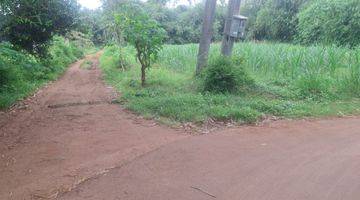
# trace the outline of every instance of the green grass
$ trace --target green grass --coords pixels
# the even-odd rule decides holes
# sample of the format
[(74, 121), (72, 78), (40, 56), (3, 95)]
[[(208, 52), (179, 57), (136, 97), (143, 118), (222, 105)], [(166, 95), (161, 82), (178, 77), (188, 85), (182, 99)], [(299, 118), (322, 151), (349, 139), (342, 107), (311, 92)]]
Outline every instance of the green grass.
[[(116, 87), (122, 94), (121, 100), (126, 108), (145, 116), (159, 119), (164, 118), (168, 120), (179, 122), (194, 122), (201, 123), (211, 118), (217, 120), (233, 120), (239, 122), (249, 123), (254, 122), (268, 115), (291, 118), (308, 117), (337, 116), (356, 114), (360, 114), (360, 49), (351, 49), (332, 47), (305, 47), (286, 44), (248, 43), (241, 43), (234, 46), (234, 61), (243, 67), (255, 81), (255, 88), (245, 93), (223, 94), (203, 93), (201, 89), (202, 80), (194, 78), (197, 52), (197, 45), (193, 44), (185, 45), (166, 45), (159, 55), (159, 59), (147, 73), (147, 84), (146, 88), (141, 88), (139, 80), (140, 76), (140, 70), (139, 65), (135, 59), (135, 50), (129, 46), (121, 49), (112, 46), (107, 48), (99, 61), (108, 83)], [(213, 44), (211, 48), (210, 57), (215, 58), (220, 50), (220, 44)], [(126, 71), (119, 63), (126, 63), (129, 67)]]
[(93, 62), (89, 60), (84, 60), (80, 66), (80, 68), (85, 69), (91, 69), (93, 65)]

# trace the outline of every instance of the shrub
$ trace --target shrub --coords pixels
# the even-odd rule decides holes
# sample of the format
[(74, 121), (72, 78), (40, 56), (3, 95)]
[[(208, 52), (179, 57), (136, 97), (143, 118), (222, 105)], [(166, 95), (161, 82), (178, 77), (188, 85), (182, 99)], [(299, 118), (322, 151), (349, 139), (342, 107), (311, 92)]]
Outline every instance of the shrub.
[(299, 16), (298, 32), (297, 37), (300, 42), (306, 44), (318, 43), (344, 45), (355, 46), (360, 44), (360, 4), (358, 0), (318, 0), (320, 1), (315, 1), (299, 13), (298, 18)]
[(204, 91), (210, 92), (221, 93), (230, 93), (238, 91), (240, 89), (246, 89), (250, 86), (254, 84), (254, 82), (248, 75), (244, 69), (240, 66), (235, 65), (232, 59), (226, 57), (220, 56), (222, 57), (218, 57), (211, 61), (207, 68), (204, 72)]

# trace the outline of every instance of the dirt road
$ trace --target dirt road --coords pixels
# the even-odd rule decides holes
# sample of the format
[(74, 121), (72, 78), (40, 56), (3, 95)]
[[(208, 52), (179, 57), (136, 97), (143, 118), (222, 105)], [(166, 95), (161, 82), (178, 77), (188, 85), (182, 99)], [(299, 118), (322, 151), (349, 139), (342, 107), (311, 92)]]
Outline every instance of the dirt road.
[[(115, 96), (111, 89), (104, 86), (99, 69), (80, 69), (80, 62), (74, 64), (60, 80), (39, 92), (36, 96), (26, 102), (28, 106), (0, 116), (0, 199), (48, 199), (81, 200), (197, 200), (205, 199), (242, 200), (311, 200), (329, 199), (354, 200), (360, 198), (360, 117), (347, 118), (310, 121), (276, 122), (258, 127), (247, 127), (228, 129), (200, 136), (191, 136), (172, 129), (157, 125), (151, 121), (147, 121), (130, 114), (111, 102)], [(90, 57), (96, 65), (98, 54)]]

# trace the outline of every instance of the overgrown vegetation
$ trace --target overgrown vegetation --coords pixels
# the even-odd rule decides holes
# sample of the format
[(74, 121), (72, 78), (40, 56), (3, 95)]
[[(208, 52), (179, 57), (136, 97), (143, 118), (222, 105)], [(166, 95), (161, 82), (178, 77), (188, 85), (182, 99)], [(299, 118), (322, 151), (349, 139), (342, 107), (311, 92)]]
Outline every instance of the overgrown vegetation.
[(73, 41), (68, 41), (61, 37), (55, 37), (53, 43), (49, 49), (49, 58), (40, 60), (32, 55), (15, 49), (14, 46), (9, 43), (0, 43), (0, 109), (6, 108), (15, 102), (29, 95), (45, 83), (58, 77), (66, 68), (72, 62), (84, 55), (84, 50), (75, 45)]
[[(321, 44), (335, 44), (339, 46), (355, 46), (359, 45), (360, 36), (359, 31), (359, 4), (358, 0), (322, 0), (318, 1), (308, 0), (243, 0), (241, 4), (241, 9), (240, 14), (249, 17), (246, 30), (246, 36), (247, 40), (263, 40), (311, 45), (315, 42)], [(145, 1), (111, 0), (103, 0), (103, 17), (98, 23), (102, 29), (95, 24), (92, 26), (99, 38), (99, 33), (103, 34), (103, 41), (117, 42), (121, 41), (121, 34), (114, 23), (114, 14), (121, 13), (120, 6), (132, 3), (139, 4), (151, 18), (157, 21), (167, 34), (166, 43), (171, 44), (199, 43), (201, 26), (203, 21), (202, 17), (204, 13), (204, 1), (196, 1), (197, 3), (187, 6), (181, 5), (175, 6), (165, 6), (174, 4), (175, 0), (164, 0), (160, 1), (154, 0)], [(222, 36), (227, 7), (226, 1), (218, 1), (213, 30), (213, 41), (220, 41)], [(94, 14), (99, 15), (98, 10)]]
[(0, 38), (4, 38), (8, 41), (13, 44), (14, 48), (21, 50), (25, 50), (32, 55), (43, 57), (47, 56), (48, 47), (54, 35), (59, 34), (63, 35), (73, 28), (78, 14), (79, 8), (76, 0), (54, 0), (50, 1), (46, 0), (2, 0), (0, 3), (0, 15), (3, 16), (3, 23), (0, 30)]
[[(234, 120), (240, 122), (253, 122), (266, 116), (291, 117), (322, 116), (334, 116), (348, 114), (360, 114), (360, 105), (359, 96), (360, 49), (351, 49), (335, 47), (325, 47), (317, 46), (307, 47), (285, 44), (266, 44), (242, 43), (236, 45), (234, 51), (234, 58), (230, 61), (216, 59), (214, 63), (210, 65), (216, 71), (229, 72), (231, 80), (237, 73), (233, 73), (235, 69), (248, 73), (251, 87), (247, 87), (246, 92), (242, 92), (241, 87), (236, 89), (232, 88), (228, 92), (215, 88), (220, 92), (204, 92), (204, 79), (195, 79), (194, 74), (196, 59), (197, 45), (168, 45), (160, 52), (158, 61), (154, 65), (153, 69), (149, 73), (148, 85), (144, 88), (140, 87), (139, 77), (137, 73), (139, 66), (134, 57), (136, 51), (129, 46), (120, 50), (124, 53), (121, 59), (133, 66), (125, 71), (119, 68), (120, 58), (117, 53), (119, 49), (113, 46), (107, 47), (100, 61), (103, 70), (109, 83), (115, 86), (122, 94), (121, 100), (127, 108), (146, 116), (161, 119), (168, 119), (180, 122), (203, 122), (209, 119), (222, 120)], [(216, 58), (220, 48), (220, 44), (213, 44), (211, 51), (211, 57)], [(233, 69), (221, 69), (223, 66), (233, 66)], [(240, 86), (250, 86), (241, 81)], [(215, 78), (210, 80), (220, 81), (224, 79)], [(228, 78), (222, 72), (221, 77)]]
[(344, 1), (340, 0), (319, 0), (311, 4), (299, 13), (298, 40), (304, 44), (310, 44), (319, 43), (326, 44), (347, 45), (353, 47), (360, 44), (360, 2), (357, 0), (348, 0)]

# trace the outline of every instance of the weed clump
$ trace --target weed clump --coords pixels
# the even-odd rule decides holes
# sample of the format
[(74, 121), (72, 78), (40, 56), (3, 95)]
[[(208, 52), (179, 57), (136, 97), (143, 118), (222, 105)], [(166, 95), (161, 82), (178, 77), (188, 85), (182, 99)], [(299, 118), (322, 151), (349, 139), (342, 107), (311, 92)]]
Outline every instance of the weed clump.
[(248, 89), (254, 85), (254, 81), (246, 72), (239, 62), (235, 63), (232, 59), (222, 56), (216, 58), (210, 62), (207, 68), (204, 72), (203, 79), (204, 77), (203, 85), (203, 89), (205, 92), (222, 93), (234, 93), (244, 91)]

